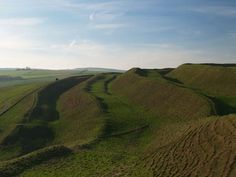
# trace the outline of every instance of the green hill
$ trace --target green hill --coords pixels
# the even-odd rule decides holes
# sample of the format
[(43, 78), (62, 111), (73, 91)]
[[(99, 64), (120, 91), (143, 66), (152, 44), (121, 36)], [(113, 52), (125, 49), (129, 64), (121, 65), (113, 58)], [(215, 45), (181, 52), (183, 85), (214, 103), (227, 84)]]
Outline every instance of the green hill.
[(210, 94), (214, 94), (224, 96), (235, 96), (236, 98), (236, 69), (235, 65), (222, 65), (202, 64), (185, 64), (180, 66), (168, 74), (167, 75), (167, 76), (178, 80), (186, 85), (197, 89), (201, 89), (201, 90)]
[(164, 78), (159, 74), (158, 70), (144, 70), (137, 68), (135, 68), (120, 76), (113, 84), (113, 89), (118, 93), (123, 95), (127, 97), (131, 100), (136, 104), (141, 105), (149, 111), (161, 116), (172, 118), (175, 119), (171, 121), (179, 121), (187, 119), (190, 117), (193, 118), (197, 118), (214, 114), (214, 107), (212, 106), (212, 102), (205, 97), (197, 94), (193, 91), (189, 89), (178, 86), (169, 81)]
[[(0, 154), (0, 176), (46, 177), (71, 177), (75, 176), (92, 177), (129, 176), (133, 177), (176, 176), (210, 176), (219, 177), (226, 176), (233, 177), (236, 171), (235, 153), (236, 123), (236, 117), (234, 113), (235, 107), (235, 95), (227, 90), (233, 90), (234, 84), (226, 84), (225, 91), (218, 81), (208, 74), (208, 70), (214, 70), (215, 75), (223, 71), (231, 74), (235, 66), (208, 65), (183, 65), (176, 69), (146, 69), (134, 68), (124, 73), (118, 73), (114, 72), (83, 76), (75, 76), (48, 83), (41, 83), (30, 87), (30, 85), (15, 90), (10, 87), (5, 91), (6, 95), (0, 98), (4, 102), (8, 97), (13, 103), (0, 118), (0, 125), (3, 131), (0, 132), (1, 141)], [(217, 87), (217, 92), (210, 89), (214, 87), (200, 87), (194, 82), (188, 82), (173, 76), (183, 67), (199, 68), (196, 74), (208, 76)], [(220, 69), (216, 71), (215, 67)]]

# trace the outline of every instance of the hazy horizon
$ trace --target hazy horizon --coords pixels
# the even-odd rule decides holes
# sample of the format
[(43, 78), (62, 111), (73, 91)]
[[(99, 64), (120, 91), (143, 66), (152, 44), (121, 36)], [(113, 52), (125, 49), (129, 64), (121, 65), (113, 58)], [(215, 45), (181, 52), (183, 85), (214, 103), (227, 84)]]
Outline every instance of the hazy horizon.
[(166, 0), (149, 0), (145, 1), (141, 0), (93, 0), (89, 1), (81, 0), (42, 0), (36, 1), (24, 0), (20, 1), (14, 0), (10, 0), (5, 2), (0, 1), (0, 68), (22, 68), (28, 66), (32, 68), (55, 69), (69, 69), (89, 67), (124, 69), (126, 70), (133, 67), (150, 68), (155, 68), (176, 67), (181, 64), (186, 63), (234, 63), (236, 52), (236, 2), (232, 0), (221, 1), (203, 0), (196, 1), (192, 0), (178, 0), (174, 1)]

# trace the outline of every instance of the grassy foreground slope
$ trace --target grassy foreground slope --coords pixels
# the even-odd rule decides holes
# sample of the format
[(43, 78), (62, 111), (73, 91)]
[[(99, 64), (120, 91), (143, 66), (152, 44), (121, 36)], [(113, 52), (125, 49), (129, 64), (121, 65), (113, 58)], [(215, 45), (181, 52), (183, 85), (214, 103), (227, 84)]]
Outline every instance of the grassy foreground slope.
[(170, 177), (197, 176), (204, 177), (202, 176), (213, 177), (234, 177), (236, 173), (236, 150), (236, 114), (222, 117), (210, 118), (203, 121), (200, 121), (192, 125), (190, 129), (180, 138), (175, 140), (167, 146), (160, 148), (141, 159), (134, 165), (132, 170), (125, 172), (123, 176), (157, 176)]

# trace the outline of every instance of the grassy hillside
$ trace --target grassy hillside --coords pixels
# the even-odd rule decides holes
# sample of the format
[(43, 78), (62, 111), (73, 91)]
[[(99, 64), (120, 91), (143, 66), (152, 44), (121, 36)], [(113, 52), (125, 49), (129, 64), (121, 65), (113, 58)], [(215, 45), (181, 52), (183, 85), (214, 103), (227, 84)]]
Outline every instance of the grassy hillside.
[(10, 160), (5, 162), (0, 163), (0, 176), (3, 177), (7, 177), (16, 175), (23, 171), (24, 171), (25, 168), (30, 168), (30, 167), (41, 163), (48, 160), (49, 159), (56, 158), (67, 155), (68, 154), (71, 152), (70, 149), (67, 148), (63, 146), (53, 146), (46, 148), (30, 153), (19, 158)]
[(212, 94), (224, 96), (232, 96), (236, 97), (236, 67), (233, 65), (229, 65), (227, 68), (227, 65), (213, 65), (189, 64), (185, 64), (180, 66), (176, 69), (169, 73), (167, 76), (178, 80), (186, 85), (197, 89), (201, 89), (201, 90), (210, 94)]
[(54, 132), (54, 144), (64, 144), (71, 147), (73, 146), (77, 146), (81, 144), (86, 144), (92, 141), (98, 137), (101, 132), (103, 125), (103, 120), (99, 117), (101, 117), (101, 111), (95, 98), (91, 95), (90, 95), (84, 90), (85, 84), (79, 84), (77, 85), (61, 95), (57, 103), (57, 111), (58, 109), (60, 120), (51, 123)]
[[(73, 174), (76, 176), (110, 176), (113, 170), (123, 163), (129, 165), (131, 160), (137, 159), (137, 155), (145, 145), (145, 141), (149, 141), (140, 136), (148, 130), (148, 121), (154, 119), (153, 121), (158, 121), (153, 118), (152, 115), (145, 113), (143, 109), (130, 104), (130, 102), (124, 98), (113, 94), (109, 84), (116, 78), (116, 74), (103, 74), (94, 77), (87, 81), (85, 86), (86, 90), (95, 100), (102, 111), (99, 117), (103, 124), (102, 126), (101, 133), (97, 140), (78, 149), (74, 155), (55, 160), (50, 161), (25, 172), (21, 176), (67, 176)], [(90, 110), (85, 110), (89, 115)], [(60, 166), (62, 167), (58, 170), (56, 170)], [(51, 168), (47, 167), (51, 166)]]
[(236, 139), (236, 115), (230, 115), (224, 117), (208, 118), (208, 120), (201, 121), (196, 124), (193, 124), (191, 127), (183, 136), (167, 146), (158, 149), (142, 159), (141, 159), (134, 165), (132, 170), (129, 169), (126, 175), (129, 176), (190, 176), (208, 176), (221, 177), (225, 176), (232, 177), (236, 175), (236, 164), (235, 160), (236, 154), (235, 150), (236, 146), (235, 137)]
[(3, 93), (7, 93), (4, 95), (0, 95), (3, 100), (1, 104), (3, 109), (0, 115), (0, 141), (1, 145), (0, 150), (0, 159), (8, 158), (16, 155), (17, 153), (17, 148), (10, 149), (6, 148), (5, 143), (6, 138), (14, 132), (14, 130), (18, 128), (27, 118), (27, 114), (30, 110), (31, 107), (35, 105), (37, 95), (36, 95), (38, 90), (40, 87), (39, 83), (35, 85), (29, 85), (19, 86), (12, 88), (5, 88), (3, 89), (8, 89)]
[(18, 115), (23, 119), (27, 112), (27, 116), (21, 124), (14, 128), (8, 136), (4, 139), (2, 144), (5, 146), (5, 149), (16, 149), (17, 147), (18, 154), (24, 154), (43, 147), (51, 145), (54, 139), (55, 135), (54, 129), (53, 129), (51, 124), (55, 125), (55, 121), (60, 119), (58, 110), (57, 110), (56, 106), (60, 95), (74, 86), (82, 82), (91, 76), (82, 76), (80, 77), (72, 77), (57, 81), (46, 86), (37, 93), (36, 102), (32, 105), (27, 107), (28, 112), (22, 110), (21, 114)]
[(38, 84), (29, 84), (19, 85), (12, 87), (4, 87), (0, 88), (0, 92), (2, 93), (0, 96), (0, 114), (7, 110), (8, 109), (13, 105), (19, 101), (22, 98), (29, 93), (37, 89), (41, 84), (40, 83)]
[[(234, 97), (228, 96), (225, 104), (219, 99), (221, 95), (212, 95), (188, 85), (183, 84), (175, 78), (170, 78), (168, 73), (173, 73), (174, 69), (150, 70), (135, 68), (123, 74), (113, 73), (98, 74), (94, 76), (72, 77), (52, 83), (38, 92), (36, 103), (32, 105), (28, 115), (30, 119), (11, 131), (11, 136), (5, 139), (6, 147), (2, 159), (6, 159), (30, 152), (29, 154), (6, 161), (0, 162), (0, 174), (4, 175), (28, 177), (41, 177), (45, 176), (52, 177), (60, 176), (65, 177), (76, 176), (89, 177), (102, 176), (106, 177), (115, 176), (147, 177), (160, 176), (212, 176), (217, 177), (234, 175), (236, 171), (235, 157), (236, 119), (235, 114), (223, 116), (213, 116), (217, 114), (222, 115), (230, 113), (229, 101), (234, 106)], [(46, 147), (46, 149), (37, 150)]]
[(122, 75), (117, 79), (115, 81), (112, 86), (113, 90), (120, 94), (125, 96), (132, 100), (136, 104), (141, 105), (149, 111), (161, 116), (171, 118), (175, 118), (171, 121), (179, 121), (184, 120), (190, 118), (197, 118), (214, 114), (214, 108), (210, 100), (203, 96), (197, 94), (191, 90), (186, 88), (180, 87), (165, 79), (156, 71), (144, 70), (135, 68)]

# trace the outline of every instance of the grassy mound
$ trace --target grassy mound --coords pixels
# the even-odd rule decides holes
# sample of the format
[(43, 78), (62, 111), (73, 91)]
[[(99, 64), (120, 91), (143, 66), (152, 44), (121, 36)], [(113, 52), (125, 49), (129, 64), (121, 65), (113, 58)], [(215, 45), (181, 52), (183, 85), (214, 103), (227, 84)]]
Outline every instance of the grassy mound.
[(169, 73), (167, 76), (176, 79), (180, 81), (186, 85), (197, 89), (201, 89), (201, 90), (210, 94), (225, 96), (232, 96), (236, 97), (236, 67), (233, 65), (211, 65), (191, 64), (185, 64), (180, 66), (176, 69)]
[(116, 92), (128, 98), (138, 105), (141, 105), (147, 109), (148, 111), (156, 113), (157, 115), (170, 118), (175, 118), (171, 120), (179, 121), (189, 119), (191, 116), (191, 119), (195, 117), (196, 118), (202, 117), (214, 114), (214, 108), (212, 105), (211, 101), (204, 97), (197, 94), (191, 90), (178, 86), (165, 79), (156, 71), (143, 70), (137, 68), (131, 70), (117, 78), (112, 85), (112, 89)]

